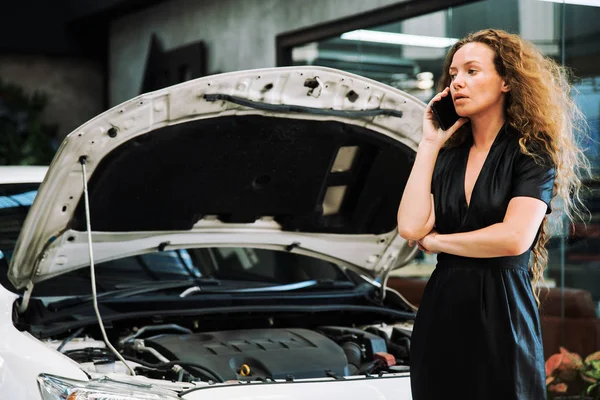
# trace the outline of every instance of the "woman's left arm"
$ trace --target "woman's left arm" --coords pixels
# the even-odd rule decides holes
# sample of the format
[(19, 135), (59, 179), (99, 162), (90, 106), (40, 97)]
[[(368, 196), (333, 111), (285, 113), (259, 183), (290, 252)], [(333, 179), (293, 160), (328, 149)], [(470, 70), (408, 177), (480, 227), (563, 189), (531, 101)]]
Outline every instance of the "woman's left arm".
[(433, 231), (419, 242), (427, 251), (434, 253), (446, 253), (461, 256), (479, 258), (487, 258), (507, 256), (516, 256), (525, 252), (531, 247), (548, 208), (547, 204), (537, 198), (529, 197), (513, 197), (510, 201), (503, 221), (478, 230), (468, 232), (452, 234), (439, 234)]

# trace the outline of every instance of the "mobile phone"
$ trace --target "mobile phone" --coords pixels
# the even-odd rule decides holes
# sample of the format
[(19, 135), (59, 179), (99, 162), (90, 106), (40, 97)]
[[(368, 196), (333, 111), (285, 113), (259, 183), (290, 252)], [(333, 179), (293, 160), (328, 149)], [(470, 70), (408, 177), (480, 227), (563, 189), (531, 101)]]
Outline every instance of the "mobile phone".
[(460, 117), (456, 112), (452, 98), (451, 94), (449, 92), (446, 96), (442, 97), (440, 101), (434, 102), (431, 106), (432, 110), (442, 130), (447, 130), (457, 122)]

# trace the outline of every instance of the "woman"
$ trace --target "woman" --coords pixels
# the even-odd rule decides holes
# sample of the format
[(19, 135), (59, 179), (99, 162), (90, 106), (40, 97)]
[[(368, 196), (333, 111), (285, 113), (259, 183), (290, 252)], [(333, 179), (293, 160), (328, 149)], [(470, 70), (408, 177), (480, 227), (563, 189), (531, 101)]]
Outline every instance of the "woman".
[[(414, 326), (411, 349), (411, 383), (414, 400), (449, 398), (488, 400), (493, 399), (545, 399), (545, 372), (538, 309), (538, 294), (532, 288), (542, 276), (547, 256), (547, 216), (551, 211), (551, 199), (559, 197), (568, 216), (577, 215), (581, 181), (577, 171), (589, 169), (573, 135), (582, 116), (569, 97), (570, 88), (560, 67), (518, 36), (498, 30), (483, 30), (460, 40), (448, 52), (440, 85), (441, 90), (428, 105), (423, 121), (423, 134), (412, 171), (404, 192), (398, 212), (398, 227), (400, 235), (426, 252), (438, 254), (438, 264), (425, 289)], [(445, 96), (451, 96), (460, 119), (446, 131), (437, 128), (430, 105)]]

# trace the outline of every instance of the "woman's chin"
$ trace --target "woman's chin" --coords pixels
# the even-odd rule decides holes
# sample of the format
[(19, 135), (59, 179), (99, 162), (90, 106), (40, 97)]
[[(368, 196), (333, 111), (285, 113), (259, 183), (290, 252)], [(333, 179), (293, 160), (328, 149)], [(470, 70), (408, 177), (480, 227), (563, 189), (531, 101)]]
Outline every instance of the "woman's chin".
[(459, 106), (457, 108), (455, 105), (455, 110), (458, 116), (461, 117), (466, 118), (470, 118), (470, 117), (472, 114), (468, 108)]

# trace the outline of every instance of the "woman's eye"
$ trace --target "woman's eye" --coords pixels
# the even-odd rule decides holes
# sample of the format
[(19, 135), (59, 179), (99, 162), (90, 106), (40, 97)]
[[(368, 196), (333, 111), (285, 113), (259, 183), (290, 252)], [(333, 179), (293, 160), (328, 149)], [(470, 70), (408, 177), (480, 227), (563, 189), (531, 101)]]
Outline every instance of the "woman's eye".
[(473, 74), (477, 71), (473, 69), (469, 69), (468, 72), (469, 74)]
[(456, 75), (457, 74), (450, 74), (450, 79), (453, 80), (455, 79)]

